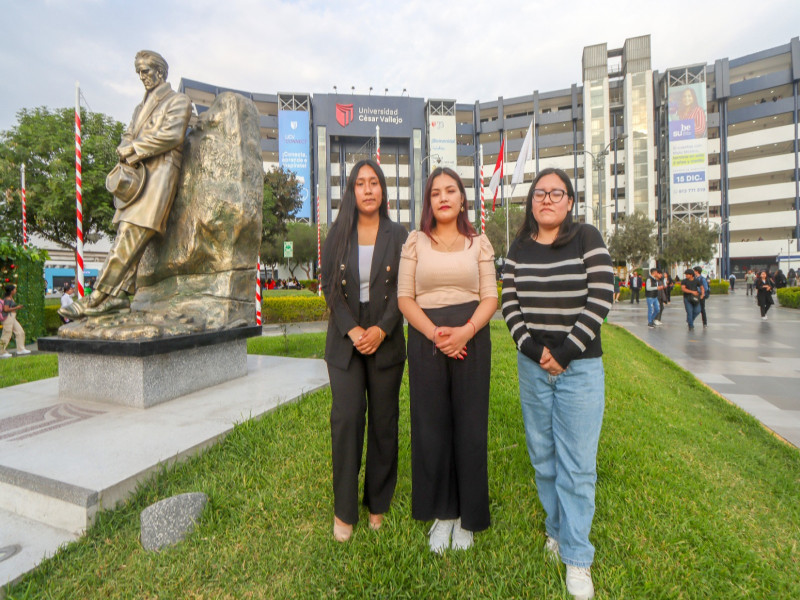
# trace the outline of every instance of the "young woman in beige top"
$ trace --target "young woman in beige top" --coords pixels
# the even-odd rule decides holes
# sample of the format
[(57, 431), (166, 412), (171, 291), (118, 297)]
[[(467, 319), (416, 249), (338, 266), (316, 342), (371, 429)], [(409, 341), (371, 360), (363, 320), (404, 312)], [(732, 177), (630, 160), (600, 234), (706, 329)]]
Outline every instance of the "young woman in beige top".
[(490, 524), (488, 490), (487, 441), (491, 343), (487, 324), (497, 309), (497, 296), (493, 250), (487, 237), (476, 233), (467, 217), (465, 190), (459, 176), (450, 168), (436, 168), (427, 181), (419, 230), (410, 233), (401, 255), (398, 283), (398, 305), (409, 324), (408, 340), (412, 457), (412, 516), (419, 521), (435, 520), (429, 534), (430, 550), (439, 553), (450, 547), (463, 550), (472, 546), (473, 532), (486, 529)]

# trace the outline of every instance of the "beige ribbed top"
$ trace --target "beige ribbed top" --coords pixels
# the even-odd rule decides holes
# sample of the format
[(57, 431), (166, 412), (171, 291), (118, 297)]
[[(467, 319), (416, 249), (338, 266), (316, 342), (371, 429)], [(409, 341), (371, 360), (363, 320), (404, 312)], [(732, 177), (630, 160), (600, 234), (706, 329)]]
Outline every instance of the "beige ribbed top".
[(402, 250), (398, 276), (398, 297), (413, 297), (422, 309), (439, 308), (497, 296), (493, 248), (487, 236), (483, 235), (472, 239), (471, 246), (469, 239), (465, 239), (463, 250), (455, 252), (440, 252), (433, 249), (431, 239), (420, 231), (411, 231)]

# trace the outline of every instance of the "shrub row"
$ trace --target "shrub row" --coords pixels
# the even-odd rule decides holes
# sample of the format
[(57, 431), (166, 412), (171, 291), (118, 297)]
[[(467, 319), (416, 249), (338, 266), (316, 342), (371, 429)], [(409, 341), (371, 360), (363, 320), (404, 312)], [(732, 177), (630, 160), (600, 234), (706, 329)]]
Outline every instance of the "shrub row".
[(328, 316), (327, 306), (323, 297), (315, 296), (295, 296), (293, 297), (284, 297), (268, 298), (262, 301), (262, 322), (266, 324), (271, 323), (288, 323), (326, 320)]
[(791, 287), (787, 288), (780, 288), (776, 290), (779, 304), (786, 307), (793, 308), (800, 308), (800, 287)]

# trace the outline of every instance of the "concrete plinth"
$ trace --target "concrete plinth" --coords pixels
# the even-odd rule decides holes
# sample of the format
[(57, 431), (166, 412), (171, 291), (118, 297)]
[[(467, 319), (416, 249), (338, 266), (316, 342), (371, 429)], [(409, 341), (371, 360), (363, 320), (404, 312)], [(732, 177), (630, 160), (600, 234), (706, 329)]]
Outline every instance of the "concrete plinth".
[(39, 349), (58, 352), (59, 364), (59, 397), (64, 400), (85, 400), (109, 403), (138, 408), (147, 408), (247, 374), (246, 338), (260, 334), (260, 327), (242, 327), (236, 329), (150, 340), (122, 341), (81, 340), (55, 338), (39, 339)]

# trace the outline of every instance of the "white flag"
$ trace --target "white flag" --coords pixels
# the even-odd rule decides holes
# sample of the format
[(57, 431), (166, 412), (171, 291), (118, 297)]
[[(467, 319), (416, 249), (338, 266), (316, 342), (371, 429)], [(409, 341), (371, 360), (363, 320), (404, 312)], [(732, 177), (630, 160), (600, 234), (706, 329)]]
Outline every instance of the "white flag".
[(524, 174), (526, 162), (533, 159), (533, 120), (529, 126), (529, 127), (517, 160), (514, 172), (511, 181), (512, 187), (524, 181)]

